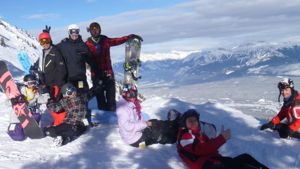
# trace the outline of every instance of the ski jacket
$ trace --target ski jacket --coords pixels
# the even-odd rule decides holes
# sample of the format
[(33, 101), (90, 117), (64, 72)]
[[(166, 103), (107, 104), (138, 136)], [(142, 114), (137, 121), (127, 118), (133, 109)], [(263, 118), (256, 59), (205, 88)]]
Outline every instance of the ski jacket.
[(71, 82), (81, 81), (85, 82), (87, 78), (86, 75), (86, 63), (87, 63), (94, 69), (96, 65), (95, 64), (92, 60), (92, 55), (89, 50), (88, 48), (79, 35), (78, 39), (74, 40), (67, 38), (63, 39), (62, 42), (57, 45), (59, 48), (63, 56), (64, 57), (68, 72), (68, 76), (67, 80)]
[(21, 94), (23, 94), (26, 98), (26, 99), (28, 102), (28, 106), (32, 107), (36, 106), (37, 101), (40, 95), (39, 96), (38, 89), (36, 88), (29, 88), (25, 86), (22, 86), (20, 90)]
[(127, 143), (128, 144), (132, 144), (138, 141), (142, 136), (142, 132), (147, 126), (146, 121), (145, 121), (141, 118), (138, 117), (138, 114), (137, 109), (134, 103), (127, 101), (123, 98), (122, 97), (118, 103), (117, 102), (117, 107), (116, 112), (118, 120), (119, 132), (123, 141)]
[(60, 52), (56, 46), (52, 45), (49, 50), (47, 50), (43, 49), (43, 55), (35, 62), (34, 66), (39, 68), (39, 71), (43, 73), (42, 75), (43, 77), (42, 78), (46, 86), (50, 87), (50, 88), (56, 85), (60, 87), (66, 82), (67, 71), (65, 63), (61, 53)]
[[(119, 45), (125, 43), (129, 38), (129, 36), (125, 36), (120, 38), (108, 38), (107, 36), (101, 35), (100, 34), (100, 38), (98, 42), (95, 42), (91, 37), (87, 39), (86, 44), (89, 48), (92, 53), (94, 61), (95, 61), (97, 65), (97, 69), (98, 69), (100, 73), (97, 76), (101, 79), (102, 79), (104, 75), (109, 74), (113, 77), (113, 71), (111, 61), (110, 51), (110, 47), (113, 46)], [(96, 71), (92, 69), (93, 73), (94, 72)]]
[(78, 95), (74, 97), (64, 97), (58, 102), (51, 102), (47, 104), (49, 111), (56, 112), (60, 112), (64, 110), (65, 110), (67, 114), (64, 120), (64, 122), (68, 124), (75, 125), (80, 122), (84, 119), (88, 109), (87, 105), (88, 99), (86, 96), (87, 95)]
[(177, 140), (177, 151), (179, 155), (189, 169), (201, 169), (206, 162), (219, 163), (221, 162), (215, 158), (221, 156), (218, 152), (218, 150), (226, 141), (222, 135), (217, 136), (216, 138), (210, 139), (204, 134), (202, 134), (199, 132), (192, 132), (192, 131), (185, 128), (180, 128)]
[(276, 125), (280, 123), (283, 119), (287, 118), (288, 124), (290, 129), (294, 132), (299, 132), (300, 128), (300, 95), (297, 91), (293, 91), (292, 95), (289, 100), (285, 101), (278, 114), (272, 119), (272, 123)]

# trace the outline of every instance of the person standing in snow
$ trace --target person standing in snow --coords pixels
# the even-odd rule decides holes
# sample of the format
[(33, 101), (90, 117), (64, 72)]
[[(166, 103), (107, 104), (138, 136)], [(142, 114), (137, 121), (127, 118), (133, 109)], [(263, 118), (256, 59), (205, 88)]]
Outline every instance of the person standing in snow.
[[(40, 43), (43, 48), (43, 54), (34, 64), (31, 68), (31, 72), (34, 74), (37, 73), (39, 78), (40, 83), (39, 85), (41, 89), (46, 88), (46, 91), (48, 91), (51, 99), (58, 101), (61, 97), (60, 93), (60, 89), (62, 85), (66, 83), (67, 71), (65, 63), (62, 55), (57, 47), (53, 44), (51, 39), (50, 32), (51, 27), (46, 26), (42, 33), (38, 37)], [(66, 114), (63, 110), (62, 112), (50, 112), (53, 119), (53, 125), (58, 125), (63, 122), (63, 120)]]
[(133, 38), (143, 39), (139, 36), (133, 34), (119, 38), (110, 38), (104, 35), (101, 35), (101, 28), (98, 22), (94, 22), (89, 25), (88, 30), (92, 36), (87, 39), (86, 43), (93, 55), (93, 59), (97, 66), (96, 68), (99, 73), (95, 73), (94, 69), (91, 70), (96, 75), (92, 79), (93, 83), (99, 84), (99, 79), (103, 86), (101, 91), (96, 95), (98, 107), (100, 110), (115, 111), (116, 107), (115, 92), (115, 84), (114, 73), (112, 67), (111, 59), (110, 54), (110, 47), (119, 45), (125, 43), (128, 39)]
[(66, 65), (68, 74), (67, 81), (72, 84), (77, 88), (77, 92), (80, 93), (86, 93), (89, 89), (88, 82), (87, 84), (86, 69), (86, 63), (90, 65), (94, 70), (96, 66), (95, 63), (92, 59), (92, 55), (87, 46), (83, 41), (80, 34), (79, 35), (80, 30), (77, 24), (72, 24), (68, 26), (68, 31), (69, 37), (64, 39), (57, 45), (59, 48), (64, 58)]
[[(260, 130), (264, 130), (268, 128), (278, 131), (281, 138), (285, 138), (292, 137), (300, 138), (300, 96), (297, 90), (294, 89), (294, 82), (289, 78), (283, 78), (278, 84), (279, 94), (278, 101), (280, 101), (280, 96), (283, 96), (283, 105), (277, 115), (273, 117), (271, 121), (261, 126)], [(280, 122), (285, 119), (288, 121), (284, 122)]]
[(117, 102), (117, 107), (116, 112), (118, 121), (119, 131), (120, 135), (124, 142), (134, 147), (142, 147), (157, 143), (164, 144), (171, 144), (176, 142), (177, 133), (178, 129), (178, 124), (179, 114), (170, 116), (168, 120), (164, 121), (155, 119), (153, 119), (146, 121), (144, 120), (142, 115), (140, 102), (137, 98), (137, 94), (138, 94), (136, 86), (128, 84), (123, 89), (122, 97), (118, 103)]
[(54, 143), (59, 146), (64, 145), (71, 141), (75, 139), (85, 132), (87, 128), (87, 124), (86, 115), (88, 111), (87, 103), (90, 98), (92, 98), (95, 92), (99, 86), (95, 86), (88, 91), (87, 93), (83, 94), (78, 93), (76, 87), (70, 83), (66, 83), (61, 90), (63, 97), (59, 102), (52, 100), (47, 104), (48, 109), (55, 112), (65, 110), (67, 113), (66, 117), (63, 123), (57, 126), (51, 126), (44, 129), (46, 136), (50, 136), (55, 138)]
[(182, 115), (181, 119), (184, 126), (179, 130), (177, 140), (177, 151), (179, 155), (189, 169), (266, 169), (268, 168), (256, 160), (250, 155), (245, 153), (233, 158), (231, 157), (226, 157), (219, 154), (218, 150), (225, 142), (231, 138), (231, 130), (229, 129), (224, 130), (222, 126), (221, 134), (215, 138), (209, 139), (201, 130), (199, 126), (200, 122), (200, 116), (198, 112), (193, 109), (189, 109)]

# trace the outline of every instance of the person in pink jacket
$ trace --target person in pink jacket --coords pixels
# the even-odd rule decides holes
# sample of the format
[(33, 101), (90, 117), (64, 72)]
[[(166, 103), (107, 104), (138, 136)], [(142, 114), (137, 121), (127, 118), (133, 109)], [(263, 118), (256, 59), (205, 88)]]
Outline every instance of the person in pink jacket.
[(171, 119), (165, 121), (153, 119), (146, 121), (143, 118), (141, 112), (141, 106), (139, 101), (137, 98), (137, 89), (135, 85), (126, 85), (123, 89), (122, 97), (118, 103), (117, 102), (117, 107), (116, 111), (118, 120), (119, 132), (123, 141), (128, 144), (134, 147), (140, 147), (145, 144), (146, 146), (157, 143), (164, 144), (170, 143), (171, 144), (176, 142), (176, 138), (178, 129), (178, 121), (179, 117)]

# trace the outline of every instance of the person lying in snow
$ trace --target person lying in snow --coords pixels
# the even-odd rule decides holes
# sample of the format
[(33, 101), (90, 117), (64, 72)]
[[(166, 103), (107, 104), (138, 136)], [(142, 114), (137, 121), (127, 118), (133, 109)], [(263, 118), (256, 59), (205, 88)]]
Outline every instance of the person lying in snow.
[(57, 146), (64, 145), (80, 136), (86, 131), (88, 123), (85, 117), (88, 110), (87, 101), (92, 97), (98, 86), (91, 89), (86, 96), (86, 94), (83, 95), (77, 94), (77, 89), (71, 83), (67, 83), (62, 86), (61, 90), (63, 97), (59, 102), (55, 102), (51, 101), (46, 105), (50, 111), (58, 112), (64, 109), (67, 113), (63, 123), (57, 126), (51, 126), (44, 129), (46, 136), (50, 136), (55, 138), (53, 143)]
[(226, 157), (219, 154), (218, 150), (231, 136), (231, 129), (224, 130), (222, 126), (221, 134), (215, 138), (209, 139), (206, 134), (202, 132), (199, 126), (200, 122), (200, 116), (198, 112), (193, 109), (189, 109), (182, 115), (181, 120), (185, 123), (183, 127), (179, 129), (177, 140), (177, 151), (179, 155), (188, 168), (193, 169), (266, 169), (268, 168), (256, 160), (248, 154), (242, 154), (234, 158), (230, 157)]
[[(273, 117), (271, 121), (261, 126), (260, 130), (264, 130), (268, 128), (278, 131), (281, 138), (285, 138), (292, 137), (300, 138), (300, 95), (299, 95), (297, 90), (294, 89), (294, 84), (292, 80), (288, 78), (283, 78), (278, 84), (279, 94), (278, 101), (280, 101), (280, 96), (283, 96), (283, 100), (284, 102), (282, 107), (278, 114), (274, 117)], [(287, 121), (283, 123), (280, 122), (285, 119), (287, 119)]]
[(117, 107), (116, 111), (118, 120), (119, 132), (124, 142), (134, 147), (142, 147), (157, 143), (164, 144), (171, 144), (176, 142), (177, 133), (178, 129), (178, 124), (179, 114), (174, 115), (165, 121), (153, 119), (146, 121), (143, 118), (141, 110), (141, 106), (139, 100), (137, 99), (138, 93), (136, 86), (132, 84), (129, 84), (124, 86), (122, 93), (122, 97), (118, 103), (117, 102)]

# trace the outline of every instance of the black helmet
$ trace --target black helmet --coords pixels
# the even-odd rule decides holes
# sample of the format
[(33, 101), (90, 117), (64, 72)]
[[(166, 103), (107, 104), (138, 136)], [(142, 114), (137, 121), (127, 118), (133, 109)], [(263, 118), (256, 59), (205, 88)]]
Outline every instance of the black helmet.
[(73, 93), (78, 91), (76, 90), (75, 86), (70, 83), (67, 83), (63, 85), (61, 89), (61, 94), (64, 96), (69, 96), (73, 94)]
[(96, 22), (92, 22), (89, 26), (89, 30), (92, 30), (94, 28), (101, 29), (100, 24)]
[(199, 122), (199, 120), (200, 114), (194, 109), (188, 109), (186, 112), (185, 111), (181, 117), (181, 125), (182, 127), (186, 127), (186, 119), (190, 117), (196, 117), (198, 122)]
[(35, 75), (33, 74), (28, 74), (24, 76), (23, 80), (24, 82), (33, 81), (37, 81), (37, 79)]

